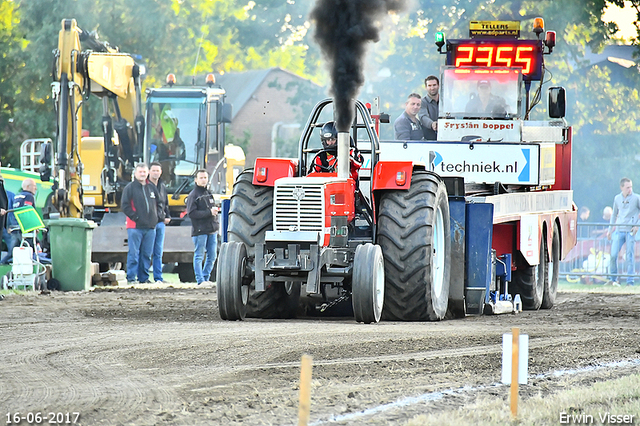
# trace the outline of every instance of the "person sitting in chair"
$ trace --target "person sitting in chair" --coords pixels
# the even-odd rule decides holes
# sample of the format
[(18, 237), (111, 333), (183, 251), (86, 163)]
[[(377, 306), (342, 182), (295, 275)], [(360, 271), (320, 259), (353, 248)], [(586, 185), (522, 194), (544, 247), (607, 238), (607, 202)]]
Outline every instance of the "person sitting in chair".
[[(14, 210), (27, 206), (36, 207), (35, 196), (37, 189), (37, 185), (35, 180), (31, 178), (27, 178), (23, 180), (21, 185), (22, 191), (15, 196), (12, 208)], [(23, 238), (23, 236), (19, 225), (16, 219), (15, 225), (13, 225), (9, 231), (13, 239), (13, 244), (15, 248), (20, 245)], [(32, 239), (28, 238), (24, 240), (31, 246), (35, 248)]]
[[(338, 132), (334, 121), (329, 121), (323, 125), (320, 136), (323, 148), (315, 157), (311, 165), (309, 172), (335, 172), (337, 164), (337, 138)], [(350, 174), (351, 178), (357, 181), (358, 177), (358, 172), (364, 162), (365, 161), (351, 138), (350, 161)]]

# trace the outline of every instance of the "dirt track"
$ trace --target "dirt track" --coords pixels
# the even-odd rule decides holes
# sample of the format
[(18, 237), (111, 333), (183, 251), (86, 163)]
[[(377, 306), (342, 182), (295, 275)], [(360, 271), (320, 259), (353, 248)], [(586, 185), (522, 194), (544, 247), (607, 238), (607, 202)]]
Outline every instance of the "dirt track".
[[(546, 393), (567, 387), (640, 372), (640, 294), (559, 293), (557, 306), (553, 310), (494, 317), (474, 317), (436, 323), (407, 323), (385, 322), (374, 325), (357, 324), (351, 319), (248, 320), (243, 322), (222, 322), (218, 315), (214, 288), (134, 289), (130, 288), (76, 293), (53, 293), (49, 295), (10, 295), (0, 303), (0, 405), (6, 424), (6, 413), (80, 412), (78, 424), (182, 425), (187, 424), (296, 424), (300, 355), (307, 353), (313, 356), (311, 421), (317, 424), (403, 424), (417, 414), (460, 407), (484, 393), (508, 395), (506, 386), (492, 386), (500, 381), (501, 335), (516, 326), (530, 336), (529, 385), (521, 387), (521, 396)], [(632, 364), (618, 368), (603, 368), (558, 378), (548, 373), (564, 369), (576, 369), (629, 359)], [(450, 391), (443, 396), (433, 392)]]

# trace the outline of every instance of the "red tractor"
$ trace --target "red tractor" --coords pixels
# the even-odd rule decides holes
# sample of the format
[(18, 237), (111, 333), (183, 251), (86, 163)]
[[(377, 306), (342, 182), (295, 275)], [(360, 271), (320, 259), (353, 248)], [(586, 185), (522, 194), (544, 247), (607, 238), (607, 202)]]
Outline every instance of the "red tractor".
[[(315, 306), (322, 310), (350, 299), (355, 320), (366, 323), (378, 322), (382, 317), (395, 320), (436, 320), (444, 318), (448, 308), (451, 246), (449, 206), (445, 183), (434, 173), (411, 161), (381, 161), (377, 127), (367, 107), (359, 101), (355, 101), (355, 117), (350, 132), (338, 132), (336, 166), (317, 171), (309, 170), (322, 149), (319, 132), (323, 125), (334, 119), (333, 101), (327, 98), (316, 105), (301, 136), (298, 159), (258, 158), (254, 170), (246, 170), (237, 179), (230, 202), (228, 221), (228, 242), (221, 245), (217, 273), (218, 305), (222, 320), (241, 320), (248, 316), (262, 318), (293, 318), (302, 306)], [(350, 172), (349, 157), (350, 145), (361, 153), (366, 161), (355, 179)]]

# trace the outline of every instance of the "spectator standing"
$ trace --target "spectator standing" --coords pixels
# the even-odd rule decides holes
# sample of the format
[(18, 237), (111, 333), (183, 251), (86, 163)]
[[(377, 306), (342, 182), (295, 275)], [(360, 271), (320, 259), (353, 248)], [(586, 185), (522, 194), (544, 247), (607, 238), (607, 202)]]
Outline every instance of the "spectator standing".
[[(607, 236), (608, 231), (608, 227), (601, 225), (591, 233), (596, 238), (603, 238)], [(613, 211), (612, 207), (607, 206), (603, 209), (602, 216), (602, 223), (610, 223), (611, 218)]]
[(426, 140), (437, 140), (437, 128), (439, 113), (439, 80), (435, 75), (430, 75), (425, 80), (425, 86), (427, 93), (427, 95), (421, 99), (421, 107), (418, 113), (418, 117), (422, 125), (424, 138)]
[(579, 221), (583, 222), (587, 222), (590, 216), (590, 210), (588, 207), (584, 206), (581, 206), (579, 210)]
[[(152, 260), (153, 270), (153, 278), (156, 283), (160, 283), (164, 282), (162, 272), (162, 264), (163, 250), (165, 235), (165, 227), (171, 220), (169, 211), (167, 190), (165, 185), (160, 178), (162, 174), (162, 165), (158, 162), (154, 162), (150, 163), (148, 182), (155, 186), (158, 196), (158, 222), (155, 228), (155, 235)], [(140, 276), (140, 270), (138, 275)]]
[[(0, 172), (0, 236), (4, 236), (6, 231), (7, 221), (7, 215), (8, 211), (11, 207), (10, 206), (8, 195), (5, 189), (4, 182), (4, 178)], [(7, 246), (9, 246), (9, 242), (7, 240)]]
[(127, 281), (133, 285), (138, 280), (142, 283), (149, 283), (149, 271), (155, 238), (155, 229), (158, 222), (158, 201), (159, 197), (155, 185), (146, 184), (149, 170), (145, 163), (137, 163), (134, 172), (134, 180), (126, 186), (123, 191), (121, 201), (122, 209), (127, 217), (126, 222), (128, 238), (127, 271)]
[[(18, 235), (14, 235), (14, 230), (21, 230), (13, 212), (8, 212), (6, 216), (6, 225), (3, 229), (2, 236), (7, 246), (7, 255), (0, 260), (0, 264), (9, 264), (12, 260), (13, 248), (17, 246), (20, 242)], [(12, 208), (14, 203), (15, 195), (12, 191), (6, 190), (8, 201), (8, 205)]]
[(635, 235), (638, 229), (638, 223), (640, 211), (640, 197), (632, 192), (632, 181), (625, 177), (620, 180), (620, 185), (621, 193), (615, 196), (613, 204), (613, 211), (611, 216), (609, 229), (607, 233), (607, 238), (612, 240), (610, 264), (611, 279), (610, 284), (615, 285), (619, 285), (617, 276), (618, 270), (617, 265), (618, 255), (623, 245), (626, 244), (626, 273), (628, 276), (626, 281), (629, 286), (634, 284), (634, 276)]
[(206, 170), (201, 169), (196, 172), (195, 181), (195, 187), (188, 196), (186, 200), (187, 214), (192, 222), (192, 238), (195, 248), (193, 263), (195, 276), (198, 284), (209, 282), (210, 277), (216, 257), (217, 243), (217, 233), (219, 228), (218, 213), (218, 209), (215, 205), (215, 201), (212, 193), (207, 189), (207, 185), (209, 176)]
[(578, 215), (578, 224), (581, 224), (581, 226), (578, 226), (578, 232), (579, 230), (578, 236), (582, 238), (588, 238), (590, 234), (589, 225), (587, 225), (590, 215), (590, 210), (587, 206), (583, 206), (579, 208)]
[(419, 110), (421, 105), (421, 98), (419, 94), (415, 93), (411, 93), (408, 97), (405, 103), (405, 111), (394, 121), (395, 139), (398, 140), (423, 140), (423, 131), (421, 123), (417, 116)]

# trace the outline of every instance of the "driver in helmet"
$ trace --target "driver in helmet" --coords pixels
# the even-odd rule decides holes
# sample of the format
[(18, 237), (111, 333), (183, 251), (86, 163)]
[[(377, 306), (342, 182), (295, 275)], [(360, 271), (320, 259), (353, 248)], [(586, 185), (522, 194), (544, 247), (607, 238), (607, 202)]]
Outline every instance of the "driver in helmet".
[[(337, 163), (337, 136), (338, 132), (334, 121), (329, 121), (322, 126), (321, 133), (321, 141), (324, 149), (318, 153), (314, 159), (309, 172), (335, 172)], [(364, 159), (351, 139), (350, 160), (350, 175), (352, 179), (358, 180), (358, 172), (363, 163)]]

